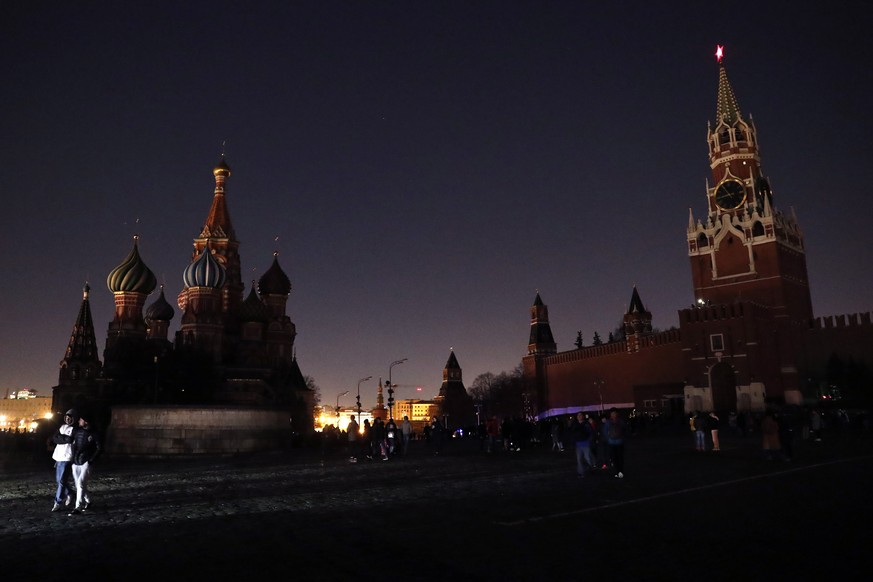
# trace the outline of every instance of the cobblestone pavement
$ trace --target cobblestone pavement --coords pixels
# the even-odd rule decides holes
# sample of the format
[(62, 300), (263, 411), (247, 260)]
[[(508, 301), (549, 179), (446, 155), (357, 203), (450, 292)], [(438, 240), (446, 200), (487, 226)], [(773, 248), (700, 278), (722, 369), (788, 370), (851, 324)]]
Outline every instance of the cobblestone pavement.
[(101, 459), (91, 481), (93, 505), (83, 516), (50, 512), (53, 492), (51, 460), (5, 457), (0, 482), (0, 566), (27, 579), (57, 579), (79, 572), (104, 581), (138, 576), (199, 575), (220, 579), (295, 575), (331, 580), (372, 580), (399, 575), (409, 580), (428, 580), (460, 575), (486, 580), (542, 579), (579, 580), (589, 571), (603, 573), (607, 567), (645, 579), (676, 580), (689, 570), (705, 568), (707, 581), (785, 575), (832, 574), (865, 557), (850, 526), (873, 518), (868, 496), (873, 470), (871, 436), (839, 436), (821, 443), (801, 443), (792, 463), (762, 461), (757, 439), (724, 438), (721, 453), (693, 452), (691, 435), (633, 437), (627, 445), (627, 477), (619, 480), (600, 470), (578, 479), (572, 452), (558, 453), (543, 448), (488, 456), (473, 442), (454, 443), (437, 457), (419, 442), (407, 458), (351, 464), (339, 451), (326, 454), (304, 450), (239, 458), (154, 460)]

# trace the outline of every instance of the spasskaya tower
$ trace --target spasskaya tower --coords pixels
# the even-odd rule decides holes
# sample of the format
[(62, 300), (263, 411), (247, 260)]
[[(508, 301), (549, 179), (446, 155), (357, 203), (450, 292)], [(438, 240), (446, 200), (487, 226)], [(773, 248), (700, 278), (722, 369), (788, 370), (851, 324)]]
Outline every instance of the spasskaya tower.
[(706, 193), (708, 209), (707, 216), (696, 221), (690, 209), (687, 233), (688, 250), (691, 264), (695, 298), (705, 304), (728, 304), (740, 301), (751, 301), (772, 308), (775, 318), (797, 323), (809, 322), (813, 317), (807, 271), (803, 235), (793, 211), (789, 216), (777, 210), (770, 184), (761, 167), (757, 130), (750, 114), (747, 121), (743, 115), (728, 79), (723, 59), (722, 47), (718, 47), (719, 80), (715, 126), (709, 124), (707, 137), (713, 184), (707, 183)]

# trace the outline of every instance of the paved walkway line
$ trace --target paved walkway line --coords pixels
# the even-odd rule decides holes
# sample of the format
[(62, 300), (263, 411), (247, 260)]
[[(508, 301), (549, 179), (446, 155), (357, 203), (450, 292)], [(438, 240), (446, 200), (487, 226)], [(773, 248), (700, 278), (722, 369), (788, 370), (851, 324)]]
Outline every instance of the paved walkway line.
[(525, 524), (582, 515), (588, 513), (665, 498), (735, 484), (779, 476), (797, 472), (809, 470), (835, 464), (860, 461), (873, 459), (873, 455), (834, 460), (765, 474), (725, 481), (649, 496), (575, 510), (525, 518), (511, 521), (496, 521), (496, 525), (508, 527), (513, 527)]

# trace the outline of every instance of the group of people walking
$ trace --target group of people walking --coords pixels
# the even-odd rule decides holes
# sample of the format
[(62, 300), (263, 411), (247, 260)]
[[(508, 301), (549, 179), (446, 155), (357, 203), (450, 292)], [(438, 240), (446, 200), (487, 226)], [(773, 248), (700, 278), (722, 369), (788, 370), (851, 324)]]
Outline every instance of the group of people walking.
[[(620, 416), (617, 409), (612, 408), (607, 416), (602, 416), (599, 423), (593, 416), (580, 411), (569, 422), (569, 440), (573, 443), (576, 457), (576, 470), (579, 477), (585, 477), (588, 472), (596, 469), (605, 470), (610, 469), (616, 478), (624, 478), (624, 443), (628, 425)], [(559, 425), (553, 425), (552, 431), (553, 441), (553, 448), (563, 452), (563, 440), (560, 435)]]
[(386, 461), (395, 456), (407, 454), (413, 432), (413, 428), (408, 416), (404, 417), (399, 427), (392, 417), (386, 422), (377, 417), (371, 425), (368, 418), (364, 420), (362, 432), (354, 416), (350, 414), (350, 420), (347, 430), (349, 462), (357, 462), (361, 457), (370, 460), (377, 458)]
[(75, 505), (68, 511), (71, 516), (86, 511), (91, 504), (91, 498), (87, 487), (91, 466), (102, 450), (101, 441), (90, 423), (88, 414), (79, 414), (75, 409), (69, 409), (64, 416), (64, 422), (52, 436), (54, 447), (52, 458), (55, 462), (55, 477), (57, 488), (51, 512), (57, 512), (70, 507), (75, 491)]

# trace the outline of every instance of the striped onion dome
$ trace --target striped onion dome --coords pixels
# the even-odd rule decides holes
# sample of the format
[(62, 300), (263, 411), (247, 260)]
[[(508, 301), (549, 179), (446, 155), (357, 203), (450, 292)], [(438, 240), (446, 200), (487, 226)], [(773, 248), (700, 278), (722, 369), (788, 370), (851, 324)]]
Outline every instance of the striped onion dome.
[(247, 322), (266, 322), (269, 318), (269, 311), (267, 307), (258, 296), (255, 290), (255, 281), (252, 281), (252, 286), (249, 295), (240, 306), (239, 317), (240, 321)]
[(271, 266), (260, 279), (258, 282), (258, 290), (261, 295), (289, 295), (291, 290), (291, 281), (278, 264), (278, 252), (274, 252), (274, 260)]
[(175, 313), (172, 307), (166, 300), (164, 294), (164, 285), (160, 285), (160, 294), (157, 300), (150, 305), (146, 310), (145, 315), (145, 320), (156, 321), (169, 321), (173, 318)]
[(213, 256), (208, 248), (202, 251), (199, 257), (186, 268), (183, 274), (183, 281), (186, 287), (211, 287), (217, 289), (221, 288), (224, 284), (226, 279), (226, 273), (224, 268)]
[(135, 236), (133, 248), (121, 264), (111, 271), (107, 278), (107, 286), (112, 293), (127, 292), (133, 292), (149, 294), (154, 290), (157, 284), (155, 275), (145, 264), (140, 257), (138, 249), (138, 237)]

